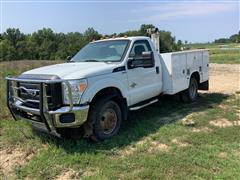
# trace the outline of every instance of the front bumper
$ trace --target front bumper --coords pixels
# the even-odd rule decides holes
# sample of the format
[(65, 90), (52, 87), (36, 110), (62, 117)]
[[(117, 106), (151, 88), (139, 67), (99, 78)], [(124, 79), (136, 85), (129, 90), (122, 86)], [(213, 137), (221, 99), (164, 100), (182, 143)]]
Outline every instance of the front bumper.
[[(89, 107), (89, 105), (85, 105), (75, 106), (73, 105), (70, 85), (68, 81), (59, 79), (55, 80), (35, 80), (25, 79), (13, 78), (7, 77), (7, 105), (11, 113), (15, 120), (23, 119), (31, 122), (34, 127), (47, 132), (57, 136), (61, 135), (57, 132), (57, 128), (73, 127), (77, 127), (84, 123), (87, 119)], [(68, 88), (68, 97), (70, 102), (69, 106), (65, 106), (53, 111), (49, 110), (48, 103), (47, 91), (46, 89), (47, 85), (53, 83), (65, 83)], [(35, 83), (39, 83), (40, 87), (39, 92), (39, 109), (24, 106), (24, 100), (18, 96), (18, 88), (16, 84), (20, 82)], [(74, 115), (74, 121), (68, 122), (62, 122), (61, 116), (69, 114)]]

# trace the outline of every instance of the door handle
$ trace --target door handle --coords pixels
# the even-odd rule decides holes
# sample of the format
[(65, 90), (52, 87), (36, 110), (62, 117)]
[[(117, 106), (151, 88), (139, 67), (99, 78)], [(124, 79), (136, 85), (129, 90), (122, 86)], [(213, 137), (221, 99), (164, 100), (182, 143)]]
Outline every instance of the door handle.
[(159, 74), (159, 67), (157, 65), (156, 69), (156, 73)]

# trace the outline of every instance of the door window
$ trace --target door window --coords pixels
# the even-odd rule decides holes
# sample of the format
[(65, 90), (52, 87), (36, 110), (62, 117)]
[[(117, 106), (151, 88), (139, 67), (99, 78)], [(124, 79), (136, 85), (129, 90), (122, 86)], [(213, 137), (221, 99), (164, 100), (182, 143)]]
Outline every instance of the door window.
[[(137, 67), (150, 68), (154, 67), (154, 60), (151, 48), (149, 42), (146, 40), (139, 40), (135, 42), (134, 43), (130, 52), (129, 58), (130, 56), (131, 60), (131, 62), (127, 63), (132, 65), (128, 66), (129, 69), (132, 69)], [(143, 52), (146, 52), (144, 55)], [(145, 54), (148, 53), (148, 55)]]
[(148, 41), (146, 40), (138, 40), (140, 41), (136, 41), (133, 45), (132, 49), (130, 53), (130, 57), (141, 57), (143, 51), (144, 52), (151, 51), (151, 48)]

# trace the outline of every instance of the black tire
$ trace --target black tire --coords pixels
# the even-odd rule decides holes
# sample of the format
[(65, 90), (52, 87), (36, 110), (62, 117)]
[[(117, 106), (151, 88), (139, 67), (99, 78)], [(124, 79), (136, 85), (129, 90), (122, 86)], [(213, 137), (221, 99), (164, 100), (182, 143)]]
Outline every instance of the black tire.
[(93, 131), (93, 135), (92, 139), (102, 140), (109, 139), (115, 135), (119, 132), (122, 121), (122, 114), (121, 109), (117, 102), (114, 101), (108, 98), (103, 98), (98, 100), (92, 105), (89, 116), (89, 121), (92, 122), (93, 126), (92, 125)]
[(196, 79), (194, 78), (196, 77), (191, 77), (189, 84), (189, 85), (188, 89), (185, 90), (180, 93), (181, 100), (184, 102), (188, 102), (187, 103), (195, 101), (198, 95), (198, 83)]

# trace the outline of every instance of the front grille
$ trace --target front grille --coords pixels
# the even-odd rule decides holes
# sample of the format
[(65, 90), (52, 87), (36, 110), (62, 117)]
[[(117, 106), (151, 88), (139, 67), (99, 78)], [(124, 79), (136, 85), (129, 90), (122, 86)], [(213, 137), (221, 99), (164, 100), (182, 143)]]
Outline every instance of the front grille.
[[(40, 84), (38, 83), (18, 82), (17, 87), (18, 85), (18, 95), (23, 101), (23, 105), (28, 107), (35, 108), (39, 109), (40, 101)], [(53, 84), (48, 84), (46, 88), (47, 93), (47, 97), (49, 110), (55, 110), (61, 107), (62, 105), (62, 88), (61, 83), (55, 83)]]

